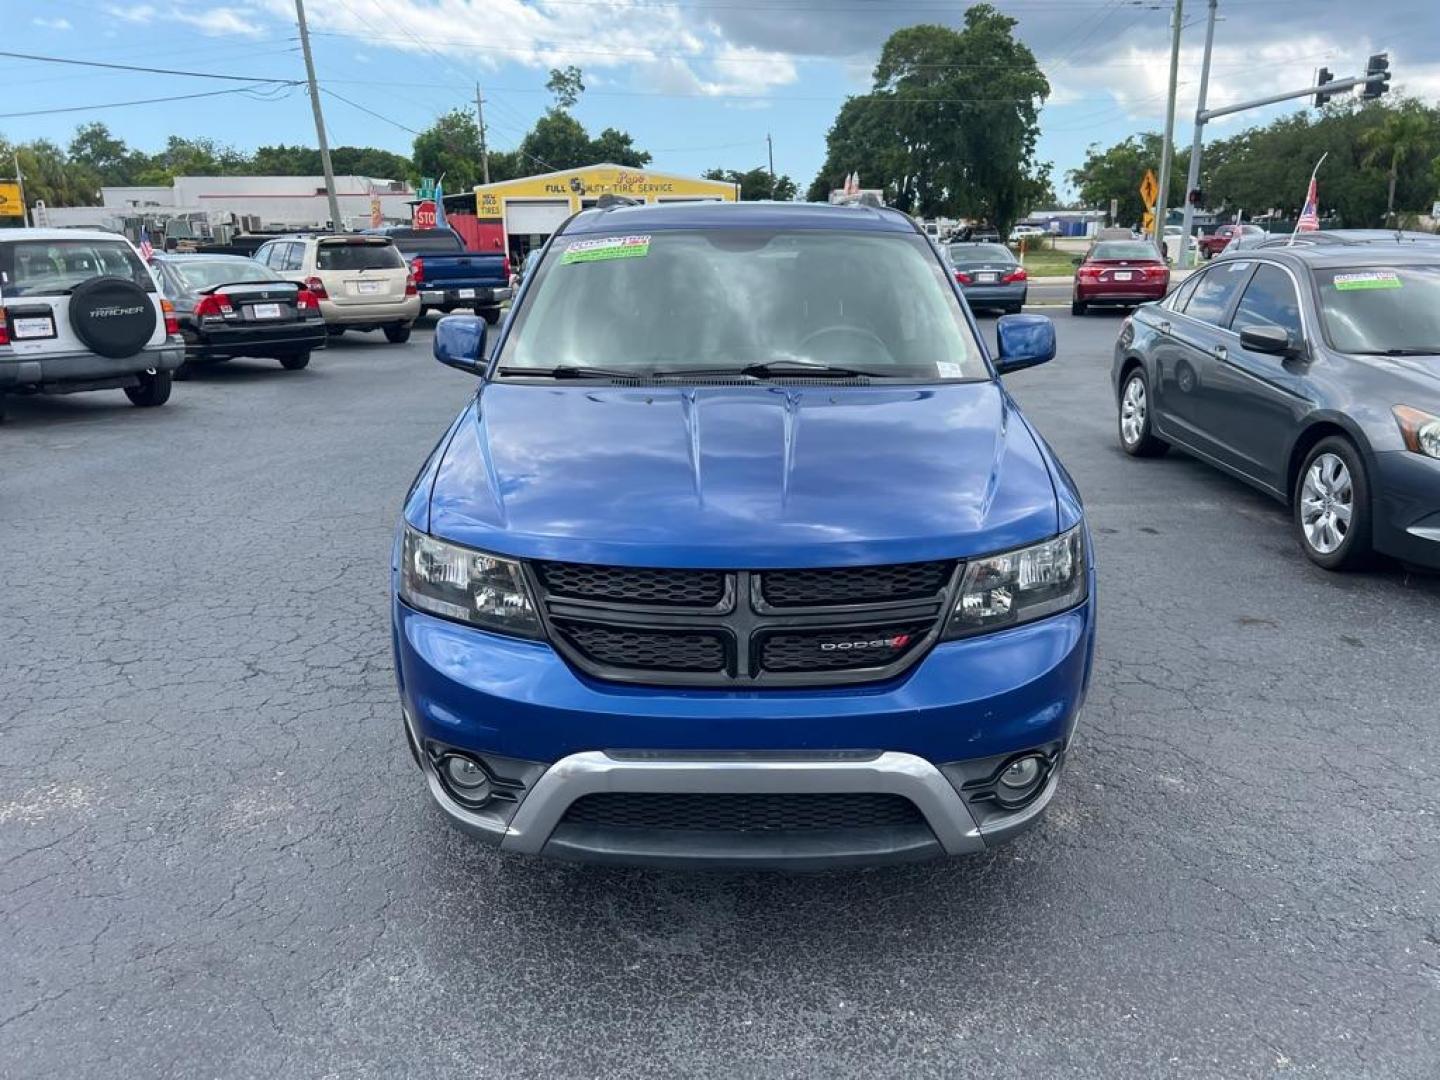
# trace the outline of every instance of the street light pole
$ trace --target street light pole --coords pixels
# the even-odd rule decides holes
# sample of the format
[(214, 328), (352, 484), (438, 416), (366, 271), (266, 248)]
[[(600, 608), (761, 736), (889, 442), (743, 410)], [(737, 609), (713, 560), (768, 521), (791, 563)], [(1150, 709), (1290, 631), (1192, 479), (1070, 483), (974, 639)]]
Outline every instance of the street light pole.
[(327, 194), (332, 230), (343, 231), (344, 225), (340, 216), (335, 181), (310, 45), (303, 0), (295, 0), (301, 46), (307, 73), (308, 84)]
[(770, 190), (769, 195), (772, 202), (775, 198), (775, 192), (776, 182), (773, 158), (773, 142), (770, 134), (767, 132), (767, 146), (768, 164), (770, 180)]
[(1188, 251), (1192, 244), (1191, 237), (1194, 213), (1194, 207), (1190, 200), (1190, 194), (1198, 187), (1204, 123), (1202, 119), (1206, 106), (1215, 25), (1218, 5), (1217, 0), (1209, 0), (1206, 36), (1198, 94), (1196, 117), (1194, 126), (1185, 193), (1185, 202), (1178, 260), (1178, 268), (1186, 265)]
[(1163, 254), (1163, 238), (1168, 199), (1178, 78), (1179, 53), (1183, 15), (1183, 0), (1176, 0), (1174, 7), (1166, 121), (1159, 176), (1154, 225), (1154, 241)]
[(480, 87), (477, 81), (476, 88), (477, 117), (479, 132), (479, 139), (482, 164), (483, 183), (489, 186), (490, 178), (486, 140), (486, 131), (483, 113), (483, 98)]

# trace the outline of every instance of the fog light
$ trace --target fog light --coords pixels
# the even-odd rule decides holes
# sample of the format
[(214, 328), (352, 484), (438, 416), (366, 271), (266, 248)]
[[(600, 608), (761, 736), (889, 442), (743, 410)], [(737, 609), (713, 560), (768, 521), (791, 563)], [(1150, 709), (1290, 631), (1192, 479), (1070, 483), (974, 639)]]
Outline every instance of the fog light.
[(1018, 792), (1032, 787), (1042, 775), (1044, 760), (1040, 755), (1031, 754), (1017, 759), (1010, 763), (999, 777), (999, 783), (1005, 788)]
[(488, 774), (479, 763), (467, 757), (451, 754), (442, 759), (440, 765), (443, 777), (453, 793), (460, 799), (468, 803), (483, 803), (490, 798), (490, 782)]

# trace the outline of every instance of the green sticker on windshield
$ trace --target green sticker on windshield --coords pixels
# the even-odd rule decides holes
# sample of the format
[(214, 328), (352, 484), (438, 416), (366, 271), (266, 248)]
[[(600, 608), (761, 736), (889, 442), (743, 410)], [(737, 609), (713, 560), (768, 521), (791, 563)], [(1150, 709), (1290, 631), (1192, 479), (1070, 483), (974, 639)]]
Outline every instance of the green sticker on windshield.
[(1402, 288), (1402, 282), (1397, 274), (1388, 272), (1366, 272), (1364, 273), (1354, 273), (1336, 274), (1333, 279), (1334, 288), (1339, 291), (1349, 291)]
[(614, 237), (574, 242), (567, 247), (560, 258), (562, 264), (640, 257), (648, 255), (651, 237), (647, 235)]

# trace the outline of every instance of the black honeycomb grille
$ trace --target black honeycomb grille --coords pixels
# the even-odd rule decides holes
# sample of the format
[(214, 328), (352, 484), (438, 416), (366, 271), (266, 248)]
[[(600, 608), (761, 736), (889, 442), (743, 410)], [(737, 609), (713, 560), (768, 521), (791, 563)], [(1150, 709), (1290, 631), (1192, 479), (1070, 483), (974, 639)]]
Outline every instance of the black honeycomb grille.
[(871, 628), (808, 630), (769, 633), (760, 641), (760, 666), (762, 670), (776, 672), (822, 672), (884, 667), (903, 657), (922, 640), (929, 630), (929, 624), (907, 624)]
[(570, 805), (564, 823), (609, 828), (738, 832), (743, 833), (808, 831), (907, 826), (923, 822), (923, 817), (913, 803), (902, 796), (887, 793), (745, 794), (719, 793), (639, 793), (613, 792), (583, 796)]
[(872, 603), (930, 599), (947, 585), (953, 565), (949, 560), (931, 562), (862, 567), (768, 571), (761, 574), (761, 591), (766, 603), (778, 607), (814, 606), (827, 604)]
[(700, 673), (718, 673), (726, 670), (726, 651), (723, 637), (718, 633), (690, 629), (656, 630), (610, 626), (593, 623), (556, 620), (555, 627), (578, 651), (595, 663), (613, 668)]
[(536, 562), (535, 570), (548, 594), (560, 598), (681, 607), (715, 607), (725, 596), (726, 574), (722, 571), (618, 567), (559, 562)]

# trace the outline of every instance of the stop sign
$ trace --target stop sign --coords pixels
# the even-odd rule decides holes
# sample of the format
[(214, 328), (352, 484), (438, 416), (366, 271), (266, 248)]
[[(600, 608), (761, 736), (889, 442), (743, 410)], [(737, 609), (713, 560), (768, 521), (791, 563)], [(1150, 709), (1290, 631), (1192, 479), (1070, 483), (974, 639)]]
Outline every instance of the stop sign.
[(416, 207), (414, 213), (414, 227), (421, 229), (430, 229), (436, 227), (436, 206), (433, 200), (427, 200), (419, 203)]

